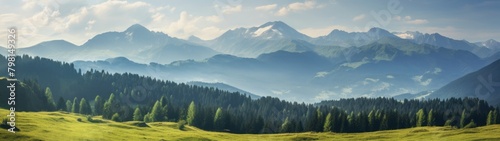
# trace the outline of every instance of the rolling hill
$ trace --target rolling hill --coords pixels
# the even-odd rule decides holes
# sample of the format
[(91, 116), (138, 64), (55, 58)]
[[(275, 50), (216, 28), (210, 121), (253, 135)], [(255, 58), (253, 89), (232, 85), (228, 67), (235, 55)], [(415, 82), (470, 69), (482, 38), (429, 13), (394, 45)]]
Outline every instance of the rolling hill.
[[(94, 116), (91, 122), (83, 115), (61, 112), (17, 112), (17, 127), (21, 130), (14, 134), (4, 130), (0, 130), (0, 139), (5, 140), (104, 140), (161, 140), (194, 141), (227, 140), (258, 141), (267, 140), (271, 141), (289, 140), (293, 141), (306, 140), (363, 140), (499, 140), (500, 125), (493, 125), (469, 129), (455, 129), (448, 127), (422, 127), (405, 129), (360, 133), (316, 133), (312, 132), (298, 133), (268, 134), (234, 134), (219, 132), (211, 132), (188, 126), (183, 130), (177, 129), (177, 123), (169, 122), (157, 122), (149, 123), (144, 127), (139, 126), (139, 122), (116, 122), (104, 119)], [(6, 115), (9, 110), (0, 109), (1, 115)]]

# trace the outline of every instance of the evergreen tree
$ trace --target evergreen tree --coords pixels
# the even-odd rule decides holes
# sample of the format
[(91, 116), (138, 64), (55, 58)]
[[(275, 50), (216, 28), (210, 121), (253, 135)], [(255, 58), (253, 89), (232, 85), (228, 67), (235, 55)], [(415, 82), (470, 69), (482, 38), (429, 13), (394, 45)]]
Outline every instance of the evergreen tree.
[(79, 111), (79, 103), (77, 102), (79, 102), (77, 97), (75, 97), (72, 104), (73, 104), (72, 107), (71, 112), (76, 113), (80, 112)]
[(287, 117), (283, 123), (282, 124), (280, 130), (281, 133), (287, 133), (291, 132), (291, 124), (288, 117)]
[(323, 116), (323, 112), (322, 112), (320, 107), (317, 108), (317, 112), (318, 116), (317, 115), (318, 120), (317, 118), (318, 123), (316, 125), (315, 130), (316, 132), (320, 132), (323, 131), (323, 127), (325, 119), (324, 114)]
[(80, 102), (79, 111), (79, 113), (88, 115), (91, 114), (91, 108), (89, 104), (85, 99), (86, 98), (82, 98)]
[(144, 115), (144, 117), (143, 121), (146, 122), (151, 122), (151, 118), (149, 117), (151, 117), (149, 111), (148, 113)]
[(475, 128), (477, 126), (473, 119), (471, 119), (470, 123), (463, 127), (464, 128)]
[(427, 117), (427, 126), (434, 126), (435, 122), (434, 116), (434, 112), (433, 109), (431, 109), (428, 114)]
[(379, 131), (380, 130), (385, 130), (389, 129), (389, 124), (388, 126), (389, 120), (386, 114), (385, 113), (381, 120), (380, 125)]
[(139, 107), (137, 107), (134, 112), (133, 116), (133, 120), (136, 121), (140, 121), (144, 119), (141, 112)]
[(110, 97), (109, 98), (105, 103), (103, 108), (103, 112), (102, 114), (103, 118), (107, 119), (111, 119), (113, 115), (113, 114), (118, 112), (116, 108), (117, 108), (118, 104), (119, 104), (117, 99), (114, 94), (115, 93), (111, 93)]
[(499, 110), (494, 110), (493, 114), (493, 118), (495, 118), (491, 121), (495, 122), (492, 124), (498, 124), (500, 122), (498, 117), (498, 113), (496, 112)]
[(187, 117), (187, 121), (188, 125), (193, 125), (191, 126), (195, 125), (196, 111), (197, 113), (196, 108), (194, 101), (191, 101), (191, 102), (188, 108)]
[(216, 111), (214, 119), (214, 129), (219, 130), (224, 129), (225, 121), (223, 113), (221, 108), (219, 107)]
[(98, 95), (97, 95), (94, 100), (94, 114), (97, 115), (102, 115), (102, 113), (104, 106), (104, 102), (102, 98)]
[(318, 125), (318, 115), (317, 110), (309, 109), (308, 110), (308, 111), (312, 110), (314, 112), (311, 114), (307, 114), (309, 115), (306, 128), (306, 131), (315, 131), (316, 129), (315, 130), (317, 123)]
[(326, 117), (324, 125), (324, 130), (322, 131), (327, 132), (331, 132), (333, 128), (333, 123), (335, 122), (333, 118), (331, 113), (328, 113), (328, 115)]
[(486, 125), (490, 125), (495, 124), (494, 111), (492, 110), (490, 110), (487, 117), (487, 121)]
[(465, 123), (466, 117), (466, 113), (465, 108), (462, 112), (460, 122), (460, 127), (463, 128), (466, 126)]
[(47, 99), (48, 105), (49, 106), (48, 109), (50, 110), (54, 110), (56, 109), (56, 105), (53, 99), (52, 92), (48, 86), (45, 91), (45, 95)]
[(296, 132), (303, 132), (304, 130), (302, 121), (299, 120), (299, 121), (296, 126), (295, 131)]
[(152, 122), (162, 121), (163, 120), (162, 117), (161, 110), (162, 112), (162, 107), (161, 103), (157, 100), (154, 105), (150, 114)]
[(368, 121), (369, 127), (368, 125), (369, 130), (368, 128), (369, 131), (373, 131), (375, 126), (374, 123), (375, 125), (375, 114), (374, 110), (370, 110), (372, 111), (368, 114)]
[(425, 113), (423, 109), (420, 109), (416, 114), (416, 126), (419, 127), (423, 126), (425, 122)]
[(72, 106), (72, 102), (69, 100), (67, 100), (66, 103), (66, 110), (67, 112), (71, 112)]
[(67, 109), (66, 106), (65, 100), (61, 97), (60, 96), (57, 103), (56, 110), (66, 111), (65, 110)]

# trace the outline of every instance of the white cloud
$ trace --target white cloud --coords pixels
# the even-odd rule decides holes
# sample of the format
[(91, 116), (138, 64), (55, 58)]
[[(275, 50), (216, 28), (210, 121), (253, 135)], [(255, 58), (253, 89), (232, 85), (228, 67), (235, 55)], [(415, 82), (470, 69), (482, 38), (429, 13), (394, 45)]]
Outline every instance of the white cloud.
[(319, 78), (324, 77), (329, 74), (327, 73), (329, 72), (317, 72), (315, 76), (315, 78)]
[(205, 16), (195, 16), (190, 14), (185, 11), (182, 11), (179, 16), (179, 19), (170, 23), (164, 31), (166, 33), (171, 36), (186, 39), (190, 36), (193, 35), (205, 40), (214, 38), (224, 33), (226, 29), (221, 29), (215, 26), (214, 27), (214, 23), (218, 23), (224, 20), (221, 17), (213, 15), (204, 17)]
[(223, 15), (224, 14), (232, 14), (237, 13), (242, 11), (242, 5), (234, 5), (236, 6), (228, 5), (224, 5), (222, 6), (217, 4), (214, 6), (216, 9), (220, 9)]
[(391, 79), (396, 78), (392, 75), (387, 75), (386, 78)]
[(412, 19), (412, 17), (410, 16), (400, 17), (402, 16), (395, 16), (393, 19), (397, 21), (400, 21), (408, 24), (412, 24), (416, 25), (425, 24), (429, 23), (429, 21), (425, 19)]
[(361, 15), (356, 16), (351, 20), (354, 21), (359, 21), (365, 19), (366, 15), (365, 14), (361, 14)]
[(182, 11), (178, 20), (173, 22), (169, 24), (166, 30), (166, 33), (171, 34), (177, 36), (181, 38), (186, 38), (193, 33), (199, 30), (199, 26), (198, 28), (197, 23), (198, 22), (203, 18), (199, 17), (196, 17), (187, 13), (186, 11)]
[(319, 101), (324, 100), (330, 100), (331, 98), (331, 96), (333, 96), (337, 95), (337, 93), (330, 91), (322, 91), (317, 95), (316, 95), (314, 99)]
[(440, 74), (438, 73), (442, 72), (442, 69), (440, 68), (434, 68), (434, 71), (431, 73), (436, 74)]
[(363, 80), (363, 85), (366, 85), (371, 83), (375, 83), (379, 81), (379, 79), (369, 78), (365, 78), (364, 82)]
[(206, 20), (214, 23), (218, 23), (222, 21), (223, 19), (221, 17), (214, 15), (210, 16), (208, 16), (207, 15)]
[(268, 5), (264, 5), (256, 7), (255, 10), (260, 11), (267, 11), (274, 10), (277, 6), (277, 4), (270, 4)]
[[(307, 0), (303, 2), (298, 2), (292, 3), (284, 7), (280, 8), (280, 10), (274, 15), (280, 16), (284, 16), (288, 14), (289, 12), (293, 12), (306, 10), (310, 9), (317, 8), (316, 3), (314, 0)], [(320, 8), (319, 6), (318, 8)]]
[(290, 90), (271, 90), (272, 93), (278, 95), (282, 95), (290, 93)]
[(415, 75), (412, 79), (416, 82), (423, 86), (427, 86), (433, 81), (431, 80), (433, 79), (429, 78), (425, 80), (421, 80), (423, 79), (423, 75), (417, 75), (416, 77)]
[(385, 82), (380, 83), (379, 85), (372, 87), (371, 91), (373, 92), (377, 92), (385, 90), (389, 90), (389, 89), (392, 84)]
[(193, 34), (195, 35), (201, 39), (206, 40), (214, 39), (215, 38), (219, 36), (225, 32), (227, 31), (214, 26), (209, 26), (204, 28), (200, 31)]
[(354, 91), (351, 90), (354, 88), (350, 87), (347, 87), (342, 89), (342, 93), (343, 95), (350, 94)]
[(419, 25), (420, 24), (424, 24), (428, 23), (428, 20), (424, 19), (416, 19), (414, 20), (413, 20), (405, 21), (410, 24), (414, 24)]

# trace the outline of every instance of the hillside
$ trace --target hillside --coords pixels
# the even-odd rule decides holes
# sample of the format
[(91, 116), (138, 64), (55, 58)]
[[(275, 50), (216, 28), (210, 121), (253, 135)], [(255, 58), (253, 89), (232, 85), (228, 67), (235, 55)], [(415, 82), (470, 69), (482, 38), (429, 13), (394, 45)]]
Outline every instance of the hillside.
[(477, 97), (485, 100), (494, 105), (500, 104), (500, 100), (498, 88), (500, 85), (499, 80), (500, 82), (500, 60), (498, 60), (485, 67), (464, 76), (455, 80), (444, 86), (430, 95), (429, 98), (436, 98), (459, 97)]
[[(470, 129), (452, 129), (448, 127), (425, 127), (383, 131), (362, 133), (314, 133), (310, 132), (302, 133), (272, 134), (235, 134), (204, 131), (194, 127), (187, 126), (184, 131), (176, 128), (176, 123), (170, 122), (157, 122), (148, 124), (149, 127), (139, 127), (134, 125), (138, 122), (126, 122), (120, 123), (102, 119), (99, 117), (94, 117), (94, 122), (89, 122), (84, 116), (60, 112), (16, 112), (18, 127), (22, 130), (14, 134), (10, 133), (5, 130), (0, 130), (0, 138), (3, 140), (204, 140), (271, 140), (275, 141), (280, 140), (330, 140), (334, 139), (339, 140), (500, 140), (500, 125), (494, 125)], [(4, 109), (0, 109), (0, 114), (6, 115), (8, 111)], [(82, 122), (77, 121), (78, 117), (82, 119)]]

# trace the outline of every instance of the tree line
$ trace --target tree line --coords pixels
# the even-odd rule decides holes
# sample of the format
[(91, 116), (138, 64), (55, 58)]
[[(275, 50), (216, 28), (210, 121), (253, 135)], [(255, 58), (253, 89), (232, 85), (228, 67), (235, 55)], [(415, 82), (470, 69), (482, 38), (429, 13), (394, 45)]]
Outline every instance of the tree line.
[[(303, 132), (309, 131), (320, 132), (363, 132), (426, 126), (451, 126), (459, 128), (464, 128), (494, 124), (499, 122), (498, 108), (493, 107), (483, 100), (475, 98), (452, 98), (444, 100), (435, 99), (427, 100), (408, 100), (400, 101), (390, 98), (356, 98), (326, 101), (315, 104), (309, 104), (285, 101), (272, 97), (262, 97), (253, 101), (249, 96), (235, 92), (229, 92), (213, 88), (190, 85), (127, 73), (119, 74), (111, 74), (104, 71), (92, 70), (85, 72), (75, 70), (72, 64), (64, 63), (38, 57), (25, 56), (16, 57), (16, 65), (23, 67), (24, 72), (19, 72), (17, 77), (22, 80), (19, 84), (19, 91), (27, 93), (18, 97), (20, 103), (15, 107), (20, 111), (52, 111), (59, 110), (88, 115), (99, 115), (106, 119), (118, 121), (134, 121), (155, 122), (168, 121), (172, 122), (185, 121), (190, 125), (206, 130), (239, 133), (258, 133)], [(5, 57), (0, 57), (0, 63), (5, 61)], [(0, 103), (0, 107), (8, 107), (4, 103)], [(0, 76), (6, 76), (5, 72), (0, 72)], [(0, 80), (2, 84), (7, 84), (6, 80)]]

